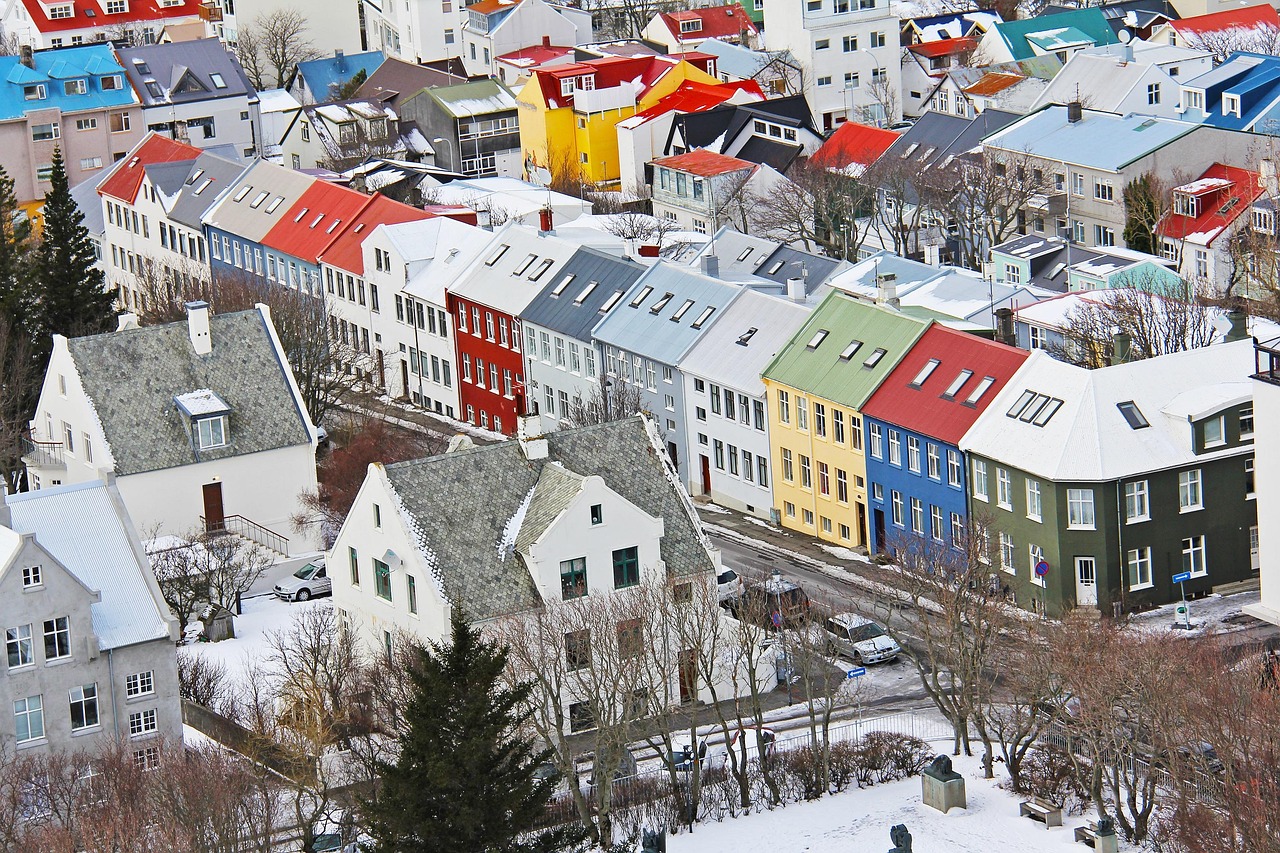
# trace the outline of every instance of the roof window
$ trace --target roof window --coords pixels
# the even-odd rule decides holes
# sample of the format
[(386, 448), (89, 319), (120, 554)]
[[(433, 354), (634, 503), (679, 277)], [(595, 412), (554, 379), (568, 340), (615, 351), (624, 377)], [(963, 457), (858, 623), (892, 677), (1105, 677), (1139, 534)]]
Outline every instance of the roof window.
[(571, 282), (577, 277), (571, 273), (566, 275), (555, 285), (550, 294), (551, 296), (556, 297), (560, 296)]
[(991, 376), (985, 376), (978, 384), (965, 401), (967, 405), (976, 405), (989, 388), (994, 384), (995, 378)]
[(688, 298), (678, 310), (674, 313), (670, 319), (674, 322), (680, 322), (685, 313), (694, 305), (694, 301)]
[(531, 253), (513, 270), (513, 275), (518, 276), (522, 275), (537, 259), (537, 254)]
[(674, 296), (674, 294), (670, 292), (665, 292), (663, 296), (650, 308), (650, 312), (655, 315), (659, 314), (671, 300)]
[(639, 292), (629, 303), (629, 307), (636, 308), (653, 292), (653, 286), (645, 285)]
[(614, 307), (622, 298), (625, 292), (622, 290), (618, 290), (608, 298), (601, 308), (601, 313), (606, 313)]
[(930, 358), (911, 382), (911, 387), (920, 388), (938, 366), (941, 362), (935, 358)]
[(942, 396), (947, 399), (951, 399), (955, 397), (966, 383), (973, 375), (973, 371), (968, 369), (963, 369), (948, 387)]
[(887, 351), (883, 348), (876, 348), (867, 358), (863, 363), (864, 368), (870, 369), (875, 367), (881, 360)]
[(528, 276), (528, 280), (536, 282), (550, 269), (554, 262), (552, 258), (544, 258), (537, 268)]
[(485, 262), (485, 265), (491, 267), (495, 265), (509, 249), (509, 244), (501, 244)]
[(1135, 430), (1146, 428), (1150, 426), (1148, 421), (1133, 401), (1128, 401), (1117, 403), (1117, 407), (1124, 418), (1130, 427)]
[(716, 310), (714, 306), (709, 306), (703, 310), (697, 318), (690, 326), (694, 329), (701, 329)]
[(810, 350), (816, 350), (829, 334), (829, 331), (825, 329), (819, 329), (811, 338), (806, 345), (806, 348)]
[(862, 342), (858, 340), (852, 340), (848, 346), (842, 351), (839, 357), (842, 361), (850, 361), (862, 346)]
[(309, 208), (303, 207), (299, 212), (293, 221), (296, 223), (300, 222), (306, 215), (309, 211)]
[(233, 198), (233, 202), (241, 202), (251, 191), (253, 186), (246, 185), (237, 192)]
[(251, 203), (251, 208), (257, 209), (268, 197), (270, 194), (266, 191), (261, 191), (254, 199)]
[(598, 285), (598, 281), (592, 280), (587, 283), (587, 284), (575, 299), (573, 303), (581, 305)]
[(746, 347), (753, 336), (757, 333), (758, 329), (757, 327), (751, 327), (742, 335), (736, 341), (737, 345)]
[(264, 211), (269, 214), (274, 212), (284, 200), (284, 196), (276, 196)]

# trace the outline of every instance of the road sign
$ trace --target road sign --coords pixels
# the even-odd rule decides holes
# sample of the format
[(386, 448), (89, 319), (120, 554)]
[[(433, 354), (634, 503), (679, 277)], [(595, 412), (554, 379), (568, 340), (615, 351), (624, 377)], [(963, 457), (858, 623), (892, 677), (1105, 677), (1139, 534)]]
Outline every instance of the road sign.
[(1183, 583), (1191, 580), (1191, 572), (1184, 572), (1173, 575), (1172, 582), (1177, 583)]
[(1034, 570), (1037, 577), (1043, 577), (1047, 575), (1049, 571), (1049, 564), (1045, 561), (1041, 560), (1035, 565)]
[(771, 615), (771, 620), (772, 624), (776, 627), (781, 627), (783, 623), (783, 617), (780, 611), (774, 611)]
[(855, 667), (847, 671), (847, 678), (851, 679), (865, 675), (866, 671), (865, 667)]

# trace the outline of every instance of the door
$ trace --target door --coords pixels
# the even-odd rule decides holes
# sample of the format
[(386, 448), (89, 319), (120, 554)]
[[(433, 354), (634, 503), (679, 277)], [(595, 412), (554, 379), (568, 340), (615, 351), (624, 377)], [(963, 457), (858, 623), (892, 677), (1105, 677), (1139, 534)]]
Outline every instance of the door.
[(379, 348), (376, 352), (377, 377), (376, 384), (379, 389), (385, 389), (385, 369), (384, 352)]
[(860, 502), (856, 502), (857, 528), (857, 544), (864, 547), (866, 543), (866, 527), (867, 521), (865, 505)]
[(1249, 535), (1250, 549), (1250, 561), (1251, 571), (1256, 573), (1260, 571), (1259, 527), (1255, 525), (1250, 527)]
[(403, 358), (400, 362), (403, 391), (403, 397), (407, 399), (410, 395), (408, 363)]
[(225, 529), (225, 520), (222, 495), (222, 485), (219, 481), (202, 485), (205, 524), (206, 532), (218, 531)]
[(884, 511), (879, 508), (873, 509), (875, 549), (877, 553), (881, 553), (885, 552), (886, 540)]
[(679, 683), (681, 704), (686, 704), (695, 702), (697, 693), (697, 681), (696, 654), (694, 650), (690, 649), (681, 652), (679, 656)]
[(711, 482), (710, 461), (708, 456), (704, 455), (700, 455), (701, 475), (701, 486), (703, 495), (711, 495)]
[(677, 447), (674, 442), (667, 442), (667, 448), (669, 456), (673, 469), (679, 472), (679, 463)]
[(1075, 557), (1076, 577), (1076, 606), (1097, 606), (1096, 560), (1092, 557)]

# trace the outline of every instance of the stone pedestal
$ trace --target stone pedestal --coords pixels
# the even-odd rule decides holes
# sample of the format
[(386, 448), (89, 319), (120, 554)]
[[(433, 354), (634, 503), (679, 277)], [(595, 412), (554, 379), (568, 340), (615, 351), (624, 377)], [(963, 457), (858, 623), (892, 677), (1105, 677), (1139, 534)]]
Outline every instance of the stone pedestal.
[(1095, 853), (1118, 853), (1119, 847), (1117, 835), (1113, 833), (1108, 835), (1100, 835), (1096, 836), (1094, 846)]
[(954, 807), (967, 808), (964, 777), (952, 770), (950, 759), (945, 756), (940, 756), (921, 772), (923, 804), (945, 813)]

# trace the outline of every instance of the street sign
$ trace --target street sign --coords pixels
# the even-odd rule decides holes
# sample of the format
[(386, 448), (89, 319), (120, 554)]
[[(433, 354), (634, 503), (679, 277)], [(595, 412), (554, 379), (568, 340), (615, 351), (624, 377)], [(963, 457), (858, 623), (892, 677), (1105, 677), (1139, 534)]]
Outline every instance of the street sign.
[(847, 678), (851, 679), (865, 675), (866, 671), (865, 667), (855, 667), (847, 671)]
[(1043, 577), (1047, 575), (1049, 571), (1049, 564), (1045, 561), (1041, 560), (1035, 565), (1034, 570), (1037, 577)]
[(1173, 575), (1172, 582), (1177, 583), (1183, 583), (1191, 580), (1191, 572), (1184, 572)]

